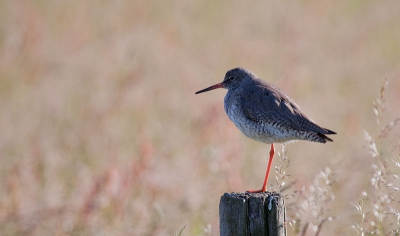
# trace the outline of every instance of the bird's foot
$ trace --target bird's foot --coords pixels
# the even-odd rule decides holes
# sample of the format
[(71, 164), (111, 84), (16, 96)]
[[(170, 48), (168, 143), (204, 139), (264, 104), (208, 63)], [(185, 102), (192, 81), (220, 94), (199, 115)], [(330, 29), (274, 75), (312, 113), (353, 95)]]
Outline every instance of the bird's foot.
[(258, 190), (247, 190), (246, 193), (260, 193), (268, 191), (265, 189), (267, 188), (264, 189), (265, 188)]

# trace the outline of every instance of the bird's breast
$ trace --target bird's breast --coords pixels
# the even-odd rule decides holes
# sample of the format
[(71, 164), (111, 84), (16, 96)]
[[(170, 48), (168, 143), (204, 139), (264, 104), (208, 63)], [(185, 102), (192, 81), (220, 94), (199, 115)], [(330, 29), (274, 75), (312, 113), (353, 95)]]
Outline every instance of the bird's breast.
[(268, 119), (263, 120), (262, 122), (256, 123), (250, 119), (245, 115), (243, 110), (241, 101), (240, 94), (231, 93), (227, 93), (224, 100), (224, 107), (227, 114), (229, 118), (242, 133), (246, 136), (254, 140), (265, 143), (279, 143), (286, 142), (298, 139), (299, 134), (292, 130), (288, 130), (286, 127), (278, 125), (273, 122), (268, 122)]

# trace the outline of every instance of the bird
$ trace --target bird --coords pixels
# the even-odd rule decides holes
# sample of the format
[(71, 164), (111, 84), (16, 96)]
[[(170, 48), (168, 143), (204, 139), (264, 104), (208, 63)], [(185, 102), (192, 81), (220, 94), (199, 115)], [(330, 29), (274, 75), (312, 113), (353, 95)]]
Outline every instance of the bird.
[(300, 109), (293, 99), (276, 86), (263, 80), (258, 78), (252, 71), (239, 67), (227, 71), (222, 82), (221, 82), (194, 93), (197, 94), (220, 88), (224, 88), (228, 90), (224, 98), (224, 109), (228, 117), (243, 134), (249, 138), (263, 143), (270, 144), (270, 150), (268, 164), (263, 184), (260, 190), (248, 190), (247, 192), (253, 193), (266, 192), (267, 188), (268, 178), (272, 162), (275, 152), (274, 143), (285, 143), (300, 140), (306, 140), (314, 142), (324, 143), (334, 141), (326, 135), (336, 134), (336, 132), (322, 127), (318, 125), (305, 114)]

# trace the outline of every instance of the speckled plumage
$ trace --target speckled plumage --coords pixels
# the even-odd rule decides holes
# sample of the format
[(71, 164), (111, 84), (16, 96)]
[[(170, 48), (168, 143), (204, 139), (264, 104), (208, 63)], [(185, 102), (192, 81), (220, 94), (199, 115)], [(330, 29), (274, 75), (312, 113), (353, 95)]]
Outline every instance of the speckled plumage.
[[(324, 143), (327, 141), (332, 141), (327, 135), (336, 133), (328, 129), (323, 128), (314, 123), (310, 118), (303, 113), (294, 101), (277, 87), (267, 82), (257, 78), (255, 74), (250, 71), (243, 68), (235, 68), (227, 72), (221, 86), (228, 90), (224, 100), (224, 107), (227, 114), (230, 119), (243, 134), (254, 140), (266, 143), (280, 143), (297, 140), (306, 140)], [(212, 87), (198, 92), (207, 91)]]
[(328, 129), (319, 126), (303, 113), (294, 101), (277, 87), (260, 79), (252, 72), (243, 68), (235, 68), (227, 72), (224, 78), (223, 82), (199, 91), (196, 94), (212, 90), (218, 88), (226, 88), (228, 91), (224, 99), (224, 107), (227, 114), (230, 119), (243, 134), (254, 140), (266, 143), (271, 144), (270, 158), (267, 169), (266, 175), (262, 189), (249, 192), (255, 192), (266, 191), (266, 186), (271, 164), (274, 154), (274, 147), (273, 143), (280, 143), (298, 140), (306, 140), (316, 142), (325, 143), (333, 140), (325, 135), (336, 134), (336, 133)]
[(251, 72), (242, 68), (236, 68), (226, 73), (225, 79), (234, 76), (238, 81), (239, 86), (233, 86), (229, 88), (224, 100), (224, 107), (228, 116), (241, 131), (248, 137), (261, 142), (268, 143), (279, 143), (297, 140), (306, 140), (324, 143), (332, 140), (325, 135), (328, 134), (334, 134), (334, 132), (316, 125), (312, 120), (303, 113), (294, 101), (277, 87), (269, 83), (259, 79)]

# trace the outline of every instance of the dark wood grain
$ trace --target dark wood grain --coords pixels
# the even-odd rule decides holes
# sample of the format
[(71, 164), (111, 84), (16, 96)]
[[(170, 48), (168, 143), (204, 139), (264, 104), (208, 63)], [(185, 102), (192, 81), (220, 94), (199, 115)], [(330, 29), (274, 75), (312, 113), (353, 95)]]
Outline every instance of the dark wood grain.
[(227, 236), (235, 235), (239, 236), (270, 236), (274, 235), (281, 236), (286, 236), (285, 214), (284, 199), (279, 193), (263, 192), (265, 193), (226, 193), (221, 197), (219, 209), (220, 217), (220, 236)]

